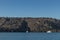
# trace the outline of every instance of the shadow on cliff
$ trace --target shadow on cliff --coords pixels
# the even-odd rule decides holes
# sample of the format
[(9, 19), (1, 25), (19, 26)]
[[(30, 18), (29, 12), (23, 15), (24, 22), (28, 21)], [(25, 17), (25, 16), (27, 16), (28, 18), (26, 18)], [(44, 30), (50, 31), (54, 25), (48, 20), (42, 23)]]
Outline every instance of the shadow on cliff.
[(27, 21), (23, 20), (20, 27), (20, 32), (26, 32), (26, 31), (30, 32), (30, 27), (29, 29)]

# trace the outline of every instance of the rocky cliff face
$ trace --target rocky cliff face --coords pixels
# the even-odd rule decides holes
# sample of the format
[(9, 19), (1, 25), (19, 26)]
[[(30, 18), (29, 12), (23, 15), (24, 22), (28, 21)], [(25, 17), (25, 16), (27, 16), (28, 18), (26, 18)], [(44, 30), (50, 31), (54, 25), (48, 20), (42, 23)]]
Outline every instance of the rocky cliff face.
[(7, 17), (0, 17), (0, 32), (27, 32), (25, 31), (34, 32), (45, 32), (49, 30), (51, 30), (53, 32), (60, 32), (60, 20), (51, 18), (13, 18), (9, 17), (11, 18)]

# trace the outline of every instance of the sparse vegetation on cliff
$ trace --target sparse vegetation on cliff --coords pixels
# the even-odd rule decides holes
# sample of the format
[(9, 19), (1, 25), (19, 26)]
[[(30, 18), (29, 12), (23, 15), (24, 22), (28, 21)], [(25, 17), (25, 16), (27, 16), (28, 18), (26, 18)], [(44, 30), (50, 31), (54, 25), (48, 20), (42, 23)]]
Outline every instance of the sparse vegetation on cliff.
[(11, 18), (12, 17), (8, 18), (10, 17), (0, 17), (0, 32), (24, 32), (28, 30), (30, 32), (45, 32), (49, 30), (51, 30), (53, 32), (60, 32), (60, 20), (52, 18), (29, 18), (31, 17), (25, 18), (16, 18), (18, 17), (14, 18), (15, 17)]

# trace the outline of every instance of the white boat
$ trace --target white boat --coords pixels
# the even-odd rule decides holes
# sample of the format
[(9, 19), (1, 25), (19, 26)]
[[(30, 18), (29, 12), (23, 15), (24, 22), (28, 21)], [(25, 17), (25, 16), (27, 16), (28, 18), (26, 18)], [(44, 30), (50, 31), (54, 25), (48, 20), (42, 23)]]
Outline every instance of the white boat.
[(51, 31), (47, 31), (47, 33), (51, 33)]
[(28, 31), (25, 32), (28, 33)]

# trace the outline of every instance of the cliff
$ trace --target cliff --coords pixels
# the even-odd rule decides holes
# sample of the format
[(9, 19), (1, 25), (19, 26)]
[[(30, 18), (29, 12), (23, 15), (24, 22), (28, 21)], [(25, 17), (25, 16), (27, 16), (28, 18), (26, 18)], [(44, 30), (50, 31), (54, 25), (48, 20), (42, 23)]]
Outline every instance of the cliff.
[(60, 32), (60, 20), (52, 18), (33, 18), (29, 17), (25, 18), (27, 17), (24, 18), (20, 17), (22, 18), (14, 17), (0, 17), (0, 32), (27, 32), (25, 31), (33, 32), (45, 32), (49, 30), (53, 32)]

